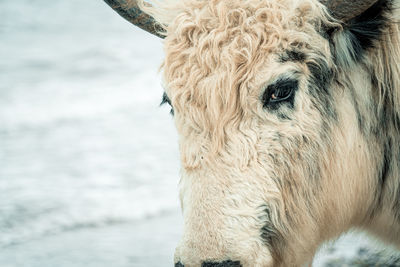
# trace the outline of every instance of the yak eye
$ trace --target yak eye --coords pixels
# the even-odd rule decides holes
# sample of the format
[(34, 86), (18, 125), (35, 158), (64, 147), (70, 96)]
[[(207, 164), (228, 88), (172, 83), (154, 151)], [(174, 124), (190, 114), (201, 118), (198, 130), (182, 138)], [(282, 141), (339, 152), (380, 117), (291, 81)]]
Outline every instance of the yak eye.
[(265, 91), (262, 98), (264, 108), (271, 107), (278, 107), (275, 105), (286, 102), (290, 102), (293, 106), (294, 97), (294, 93), (298, 86), (298, 81), (294, 79), (284, 78), (286, 79), (280, 79), (276, 82), (268, 86)]
[(171, 102), (167, 94), (166, 95), (165, 91), (162, 97), (162, 100), (160, 104), (161, 107), (162, 105), (166, 104), (170, 105), (171, 108), (170, 113), (172, 115), (174, 115), (174, 110), (173, 110)]

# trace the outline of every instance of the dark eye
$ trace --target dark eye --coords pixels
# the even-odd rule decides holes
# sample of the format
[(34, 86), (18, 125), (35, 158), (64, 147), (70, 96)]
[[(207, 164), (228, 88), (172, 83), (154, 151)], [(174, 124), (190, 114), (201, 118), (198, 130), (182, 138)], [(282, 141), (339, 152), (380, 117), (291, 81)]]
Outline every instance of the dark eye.
[(170, 105), (171, 108), (170, 113), (172, 115), (174, 115), (174, 110), (173, 110), (171, 102), (167, 94), (166, 95), (165, 91), (162, 97), (162, 100), (160, 104), (161, 107), (162, 105), (166, 104)]
[(298, 81), (294, 79), (284, 78), (286, 79), (280, 79), (275, 83), (268, 86), (265, 91), (262, 99), (264, 109), (269, 107), (273, 108), (277, 108), (279, 104), (289, 102), (293, 107), (294, 99), (294, 93), (298, 86)]

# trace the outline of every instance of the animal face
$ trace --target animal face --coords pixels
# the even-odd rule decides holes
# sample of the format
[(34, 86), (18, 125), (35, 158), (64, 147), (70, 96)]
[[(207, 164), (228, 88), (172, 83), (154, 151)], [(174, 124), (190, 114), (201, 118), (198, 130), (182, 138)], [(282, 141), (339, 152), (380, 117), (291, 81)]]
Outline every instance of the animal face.
[(400, 56), (398, 24), (390, 24), (389, 14), (392, 10), (393, 1), (386, 0), (358, 2), (364, 9), (342, 25), (328, 14), (348, 13), (346, 9), (328, 11), (325, 5), (334, 8), (336, 1), (300, 0), (214, 0), (210, 1), (186, 0), (173, 3), (159, 4), (164, 12), (148, 8), (158, 21), (163, 22), (166, 30), (164, 72), (165, 93), (162, 102), (170, 104), (178, 133), (182, 166), (180, 186), (180, 197), (184, 221), (184, 233), (175, 255), (176, 266), (297, 266), (311, 262), (315, 252), (321, 243), (353, 227), (367, 227), (391, 240), (390, 236), (378, 227), (382, 221), (393, 221), (394, 197), (400, 193), (398, 184), (393, 180), (398, 169), (394, 159), (400, 155), (398, 148), (391, 150), (391, 144), (400, 140), (398, 126), (400, 98), (389, 93), (400, 86), (393, 74), (399, 72), (398, 64), (389, 55)]
[[(329, 19), (324, 7), (317, 1), (223, 1), (187, 2), (185, 8), (169, 27), (165, 45), (164, 75), (167, 98), (172, 107), (178, 132), (182, 166), (180, 197), (185, 224), (183, 237), (174, 259), (188, 266), (227, 261), (245, 266), (296, 266), (310, 261), (319, 244), (354, 225), (375, 199), (368, 197), (369, 188), (374, 187), (372, 166), (376, 165), (360, 128), (360, 113), (355, 104), (354, 95), (359, 91), (346, 90), (346, 85), (340, 83), (341, 69), (357, 63), (352, 56), (357, 52), (351, 45), (349, 36), (332, 35), (341, 27)], [(368, 73), (360, 67), (354, 77), (358, 88), (371, 88)], [(353, 41), (368, 48), (356, 35)]]
[[(336, 71), (328, 35), (324, 27), (336, 25), (328, 22), (320, 5), (314, 1), (203, 1), (189, 5), (171, 25), (166, 39), (164, 71), (166, 97), (171, 104), (179, 136), (182, 170), (180, 196), (185, 223), (183, 239), (176, 252), (176, 261), (188, 266), (198, 266), (205, 262), (237, 261), (246, 266), (287, 266), (309, 261), (321, 239), (330, 237), (329, 223), (338, 223), (332, 208), (335, 197), (332, 191), (350, 188), (352, 181), (336, 182), (338, 175), (349, 178), (350, 174), (342, 170), (349, 166), (349, 172), (356, 172), (355, 167), (364, 167), (359, 161), (363, 151), (355, 152), (355, 146), (364, 145), (361, 141), (353, 143), (358, 135), (355, 112), (350, 102), (343, 101), (343, 92), (331, 86)], [(356, 199), (349, 199), (348, 203), (358, 204)], [(345, 209), (336, 204), (334, 209)]]

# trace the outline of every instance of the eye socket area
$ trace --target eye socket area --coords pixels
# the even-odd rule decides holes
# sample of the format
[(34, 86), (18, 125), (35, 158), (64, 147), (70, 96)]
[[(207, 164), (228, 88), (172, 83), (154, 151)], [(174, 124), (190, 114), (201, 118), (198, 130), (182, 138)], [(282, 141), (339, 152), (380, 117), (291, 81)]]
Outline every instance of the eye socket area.
[(263, 107), (265, 108), (272, 107), (276, 108), (278, 104), (279, 105), (285, 103), (290, 103), (293, 107), (294, 101), (294, 93), (298, 88), (298, 80), (291, 78), (281, 78), (272, 84), (268, 85), (264, 92), (262, 97)]
[(160, 106), (167, 104), (171, 107), (170, 114), (173, 115), (174, 115), (174, 112), (171, 101), (167, 94), (164, 91), (162, 98), (162, 102), (161, 100)]

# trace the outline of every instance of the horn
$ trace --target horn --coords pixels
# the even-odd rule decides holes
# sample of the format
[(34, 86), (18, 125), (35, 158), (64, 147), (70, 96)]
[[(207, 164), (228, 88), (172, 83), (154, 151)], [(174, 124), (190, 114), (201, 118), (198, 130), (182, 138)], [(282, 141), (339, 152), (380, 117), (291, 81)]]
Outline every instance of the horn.
[(328, 9), (335, 18), (346, 22), (353, 18), (358, 16), (371, 7), (379, 0), (320, 0)]
[(103, 0), (120, 15), (128, 21), (146, 31), (161, 38), (165, 38), (166, 37), (162, 34), (166, 32), (155, 20), (154, 18), (147, 14), (142, 11), (139, 7), (136, 0)]

